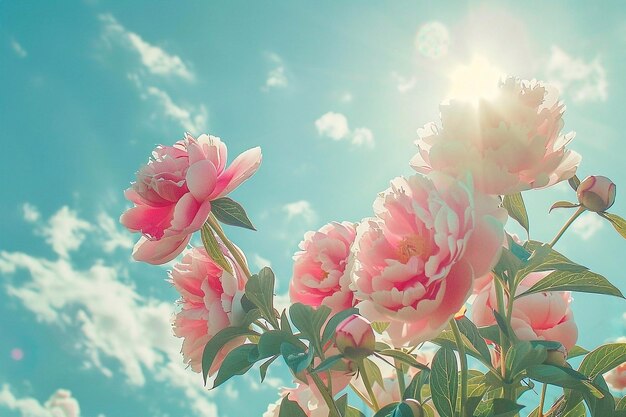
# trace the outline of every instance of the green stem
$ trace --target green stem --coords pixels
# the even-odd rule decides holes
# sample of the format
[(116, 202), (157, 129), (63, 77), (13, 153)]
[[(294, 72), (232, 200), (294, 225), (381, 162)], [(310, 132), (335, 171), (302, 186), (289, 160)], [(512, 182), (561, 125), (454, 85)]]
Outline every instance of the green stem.
[(585, 208), (581, 206), (577, 210), (564, 225), (559, 231), (552, 241), (549, 244), (550, 247), (553, 247), (558, 241), (571, 224), (586, 210)]
[(467, 391), (468, 369), (467, 359), (465, 351), (465, 348), (461, 333), (455, 319), (453, 317), (450, 321), (450, 325), (452, 329), (457, 346), (459, 354), (461, 369), (461, 378), (460, 383), (461, 387), (460, 416), (465, 417), (465, 405), (467, 401)]
[(251, 278), (251, 274), (249, 270), (246, 262), (241, 253), (227, 237), (218, 222), (214, 215), (211, 213), (208, 218), (208, 222), (212, 229), (213, 229), (220, 239), (229, 250), (236, 262), (240, 266), (247, 278)]
[(376, 398), (373, 392), (372, 385), (368, 375), (365, 371), (365, 368), (362, 359), (358, 364), (358, 369), (366, 389), (370, 398), (370, 402), (373, 404), (373, 409), (376, 413), (380, 408)]
[(538, 411), (539, 409), (539, 412), (538, 417), (544, 417), (543, 411), (545, 399), (547, 388), (547, 384), (544, 383), (542, 389), (539, 406)]
[(331, 393), (328, 390), (328, 389), (317, 374), (313, 373), (312, 372), (311, 376), (316, 386), (320, 392), (327, 405), (329, 409), (329, 417), (341, 417), (341, 413), (340, 413), (334, 400)]
[(394, 360), (395, 367), (400, 393), (400, 398), (402, 398), (406, 389), (406, 382), (404, 376), (404, 372), (403, 372), (401, 363), (396, 360)]
[[(506, 373), (506, 367), (505, 363), (509, 345), (507, 338), (501, 328), (499, 329), (500, 341), (500, 371), (503, 381), (503, 395), (505, 399), (514, 400), (514, 395), (511, 389)], [(497, 309), (500, 315), (508, 321), (509, 320), (506, 313), (507, 309), (504, 304), (504, 290), (501, 282), (498, 277), (494, 277), (494, 281), (497, 301)]]
[(369, 408), (373, 409), (374, 407), (372, 403), (366, 397), (361, 391), (356, 388), (352, 382), (350, 382), (350, 386), (354, 392)]

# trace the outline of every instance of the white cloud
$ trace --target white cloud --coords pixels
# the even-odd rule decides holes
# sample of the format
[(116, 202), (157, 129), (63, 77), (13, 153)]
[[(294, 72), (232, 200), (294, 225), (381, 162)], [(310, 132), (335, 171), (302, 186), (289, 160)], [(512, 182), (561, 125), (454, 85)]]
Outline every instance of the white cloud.
[(358, 146), (365, 146), (369, 148), (374, 147), (374, 136), (371, 130), (367, 128), (355, 128), (352, 138), (352, 143)]
[(41, 215), (38, 209), (33, 205), (27, 202), (22, 205), (22, 207), (23, 217), (26, 222), (32, 223), (36, 222), (40, 219)]
[(268, 91), (273, 88), (284, 88), (288, 86), (289, 82), (286, 74), (286, 70), (283, 61), (281, 57), (274, 53), (270, 53), (266, 55), (268, 59), (274, 67), (269, 70), (265, 83), (262, 89), (264, 91)]
[(591, 212), (587, 212), (580, 216), (572, 225), (572, 231), (581, 237), (581, 239), (586, 240), (590, 239), (598, 231), (603, 227), (603, 222), (601, 218), (595, 213)]
[(552, 46), (551, 53), (547, 66), (547, 78), (553, 84), (563, 93), (570, 95), (575, 102), (601, 101), (606, 101), (608, 96), (608, 83), (605, 69), (598, 56), (590, 62), (585, 60), (571, 56), (557, 46)]
[(91, 230), (92, 226), (87, 222), (79, 218), (74, 210), (70, 210), (68, 206), (64, 206), (51, 217), (46, 225), (42, 227), (40, 231), (41, 235), (45, 237), (47, 243), (50, 244), (55, 253), (63, 258), (67, 258), (70, 252), (78, 249), (84, 241), (87, 231)]
[(392, 77), (396, 85), (397, 90), (401, 93), (405, 93), (411, 90), (416, 86), (417, 79), (414, 75), (410, 78), (407, 78), (401, 75), (396, 72), (392, 72)]
[(314, 223), (317, 218), (317, 214), (311, 206), (310, 202), (303, 200), (299, 200), (299, 201), (288, 203), (283, 206), (283, 211), (287, 212), (287, 220), (290, 221), (297, 218), (301, 218), (308, 224)]
[(353, 101), (353, 96), (350, 92), (346, 92), (342, 94), (341, 94), (339, 98), (339, 101), (345, 103), (349, 103)]
[(346, 138), (350, 132), (347, 119), (342, 113), (328, 112), (315, 121), (315, 125), (320, 136), (326, 136), (334, 140), (340, 140)]
[(133, 247), (134, 243), (130, 233), (122, 230), (117, 226), (118, 222), (106, 213), (103, 212), (99, 214), (97, 219), (99, 227), (102, 233), (102, 237), (101, 244), (105, 252), (110, 253), (114, 251), (118, 248), (129, 249)]
[(203, 132), (207, 129), (208, 112), (204, 106), (194, 107), (190, 106), (184, 107), (178, 104), (174, 103), (170, 96), (164, 91), (153, 86), (149, 86), (146, 91), (148, 96), (152, 96), (160, 107), (163, 113), (170, 118), (178, 122), (184, 130), (192, 132), (196, 134)]
[(332, 112), (327, 112), (315, 121), (315, 126), (320, 136), (325, 136), (337, 141), (346, 139), (350, 139), (351, 143), (357, 146), (365, 146), (371, 149), (374, 145), (374, 136), (371, 130), (365, 127), (357, 128), (351, 133), (346, 116), (340, 113)]
[(176, 76), (189, 81), (193, 81), (195, 76), (179, 56), (169, 54), (161, 48), (151, 44), (143, 39), (136, 33), (130, 31), (120, 24), (112, 14), (107, 13), (99, 15), (99, 19), (103, 26), (103, 38), (108, 42), (116, 42), (121, 44), (125, 47), (134, 51), (138, 54), (142, 64), (148, 71), (156, 75), (163, 76)]
[(21, 44), (16, 40), (12, 38), (11, 41), (11, 47), (18, 57), (23, 58), (27, 57), (28, 53), (27, 52)]
[(259, 270), (263, 268), (264, 267), (270, 267), (270, 269), (272, 265), (270, 260), (261, 256), (261, 255), (255, 253), (255, 254), (252, 255), (252, 264)]
[(8, 409), (17, 412), (23, 417), (80, 417), (80, 407), (78, 401), (72, 397), (71, 393), (64, 389), (59, 389), (42, 405), (36, 398), (26, 397), (19, 398), (14, 395), (8, 385), (4, 385), (0, 391), (0, 408)]

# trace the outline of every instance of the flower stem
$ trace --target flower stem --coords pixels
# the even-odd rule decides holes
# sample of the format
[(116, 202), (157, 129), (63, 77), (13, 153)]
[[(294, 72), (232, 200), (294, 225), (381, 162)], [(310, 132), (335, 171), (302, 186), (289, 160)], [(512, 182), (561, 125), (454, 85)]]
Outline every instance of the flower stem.
[(542, 389), (539, 406), (538, 409), (539, 410), (538, 417), (544, 417), (543, 411), (545, 399), (547, 388), (547, 384), (544, 383)]
[(581, 206), (577, 210), (564, 225), (559, 231), (552, 241), (549, 244), (550, 247), (553, 247), (558, 241), (562, 236), (569, 226), (586, 210), (585, 208)]
[(211, 213), (208, 219), (208, 223), (231, 253), (237, 263), (243, 271), (247, 278), (251, 278), (251, 274), (248, 268), (247, 264), (240, 251), (227, 237), (214, 215)]
[(373, 409), (374, 407), (373, 405), (360, 390), (357, 389), (355, 385), (351, 382), (350, 381), (350, 386), (354, 392), (369, 408)]
[(317, 374), (311, 372), (311, 376), (316, 386), (320, 392), (327, 405), (329, 409), (329, 417), (341, 417), (341, 414), (338, 409), (336, 404), (333, 399), (332, 395), (328, 389)]
[(358, 369), (368, 394), (370, 398), (370, 402), (373, 404), (373, 409), (376, 413), (380, 408), (376, 398), (373, 392), (372, 385), (368, 375), (365, 371), (364, 363), (362, 359), (358, 364)]
[(397, 378), (398, 383), (400, 392), (400, 398), (402, 398), (406, 389), (406, 382), (404, 376), (404, 372), (403, 372), (401, 363), (396, 360), (394, 360), (395, 370), (396, 370)]
[(457, 346), (459, 354), (461, 369), (460, 392), (461, 390), (460, 407), (460, 416), (465, 417), (465, 405), (467, 401), (467, 390), (468, 368), (467, 359), (464, 344), (461, 333), (455, 318), (450, 319), (450, 325), (452, 329)]

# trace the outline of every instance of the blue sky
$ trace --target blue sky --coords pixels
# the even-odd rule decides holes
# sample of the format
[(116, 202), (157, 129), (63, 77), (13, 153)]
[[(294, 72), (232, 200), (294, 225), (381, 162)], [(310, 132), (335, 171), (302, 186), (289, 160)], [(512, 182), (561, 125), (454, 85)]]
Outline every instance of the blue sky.
[[(415, 151), (416, 129), (438, 117), (438, 103), (458, 85), (460, 69), (482, 62), (484, 67), (522, 77), (557, 83), (567, 106), (565, 130), (578, 132), (571, 147), (584, 155), (579, 177), (597, 173), (611, 177), (618, 185), (618, 197), (612, 212), (626, 216), (626, 201), (619, 193), (626, 181), (623, 108), (626, 91), (626, 11), (620, 2), (431, 2), (285, 2), (120, 2), (104, 1), (30, 2), (0, 0), (0, 138), (3, 148), (0, 202), (0, 416), (49, 416), (45, 401), (60, 388), (70, 390), (84, 417), (260, 415), (276, 397), (277, 386), (290, 383), (283, 369), (270, 373), (270, 384), (256, 386), (256, 375), (236, 380), (217, 392), (205, 393), (198, 376), (184, 369), (178, 351), (181, 342), (170, 335), (168, 321), (177, 295), (165, 281), (167, 269), (132, 263), (129, 252), (134, 238), (121, 229), (116, 220), (127, 205), (121, 194), (156, 143), (173, 143), (186, 131), (217, 134), (228, 144), (231, 157), (260, 144), (265, 159), (256, 176), (232, 195), (245, 206), (259, 232), (229, 231), (254, 266), (271, 263), (279, 278), (279, 293), (287, 289), (293, 253), (303, 233), (332, 220), (357, 220), (370, 214), (372, 201), (394, 176), (412, 173), (407, 163)], [(622, 255), (626, 245), (608, 225), (588, 215), (556, 247), (573, 259), (602, 274), (626, 292)], [(576, 295), (573, 308), (581, 332), (579, 344), (588, 348), (625, 334), (624, 301), (589, 295)], [(575, 198), (566, 185), (527, 194), (532, 239), (549, 240), (570, 213), (546, 213), (552, 201)]]

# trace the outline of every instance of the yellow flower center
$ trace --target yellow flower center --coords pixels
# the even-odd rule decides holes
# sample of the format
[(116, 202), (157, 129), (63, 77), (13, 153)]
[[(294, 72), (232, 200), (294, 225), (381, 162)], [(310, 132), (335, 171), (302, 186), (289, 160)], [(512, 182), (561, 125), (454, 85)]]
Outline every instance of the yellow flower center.
[(400, 262), (407, 263), (411, 257), (416, 256), (423, 260), (431, 254), (431, 242), (429, 238), (418, 235), (411, 235), (413, 236), (406, 237), (401, 241), (397, 249), (398, 258)]

